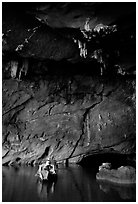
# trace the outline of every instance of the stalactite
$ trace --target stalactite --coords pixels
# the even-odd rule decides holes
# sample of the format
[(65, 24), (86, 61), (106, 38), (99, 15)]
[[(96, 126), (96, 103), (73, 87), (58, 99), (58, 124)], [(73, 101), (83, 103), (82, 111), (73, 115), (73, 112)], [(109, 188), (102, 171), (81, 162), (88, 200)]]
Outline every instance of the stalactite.
[(28, 67), (29, 63), (27, 58), (26, 57), (23, 61), (22, 67), (20, 68), (19, 75), (19, 80), (21, 80), (21, 76), (23, 72), (25, 76), (26, 76), (28, 69)]
[(86, 43), (82, 43), (79, 39), (78, 42), (78, 46), (80, 50), (80, 55), (81, 57), (86, 58), (87, 56), (87, 52)]
[(87, 30), (85, 31), (90, 32), (91, 31), (89, 23), (90, 22), (90, 18), (86, 18), (86, 21), (84, 26), (84, 30)]
[(91, 137), (91, 133), (90, 126), (89, 115), (88, 113), (86, 117), (86, 121), (87, 135), (87, 140), (88, 138), (87, 146), (89, 146)]
[(103, 71), (106, 69), (106, 65), (103, 57), (103, 53), (102, 49), (97, 49), (99, 50), (95, 50), (92, 55), (91, 57), (97, 60), (98, 63), (100, 63), (100, 75), (102, 76), (103, 75)]
[(10, 62), (11, 72), (11, 76), (12, 78), (16, 78), (16, 76), (18, 68), (18, 61), (12, 61)]

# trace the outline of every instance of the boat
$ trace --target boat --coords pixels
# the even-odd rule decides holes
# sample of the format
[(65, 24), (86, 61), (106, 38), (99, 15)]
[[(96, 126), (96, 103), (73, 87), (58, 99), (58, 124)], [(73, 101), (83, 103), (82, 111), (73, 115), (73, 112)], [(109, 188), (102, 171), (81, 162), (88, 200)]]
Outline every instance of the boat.
[[(46, 172), (46, 176), (47, 175), (49, 176), (44, 177), (43, 178), (41, 173), (37, 173), (38, 179), (39, 177), (39, 181), (44, 182), (52, 182), (57, 180), (57, 174), (51, 174), (50, 172)], [(47, 170), (46, 169), (46, 171), (47, 171)], [(40, 176), (40, 174), (41, 174), (41, 175)]]
[(36, 176), (38, 176), (41, 181), (52, 181), (56, 179), (57, 177), (57, 171), (54, 165), (53, 164), (45, 163), (47, 164), (43, 164), (39, 165), (39, 168), (36, 174)]

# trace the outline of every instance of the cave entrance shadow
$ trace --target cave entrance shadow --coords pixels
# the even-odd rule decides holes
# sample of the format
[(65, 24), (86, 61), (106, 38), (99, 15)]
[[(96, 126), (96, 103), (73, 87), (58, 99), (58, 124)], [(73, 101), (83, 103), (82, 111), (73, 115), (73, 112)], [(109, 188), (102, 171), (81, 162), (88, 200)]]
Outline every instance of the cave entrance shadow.
[(114, 167), (115, 169), (119, 167), (125, 165), (123, 166), (129, 165), (135, 167), (135, 163), (133, 159), (131, 159), (135, 156), (133, 155), (125, 155), (114, 153), (103, 153), (105, 154), (100, 154), (90, 155), (83, 158), (79, 163), (79, 165), (83, 166), (84, 167), (92, 168), (93, 169), (97, 172), (99, 167), (102, 163), (107, 163), (105, 162), (111, 163), (113, 169)]

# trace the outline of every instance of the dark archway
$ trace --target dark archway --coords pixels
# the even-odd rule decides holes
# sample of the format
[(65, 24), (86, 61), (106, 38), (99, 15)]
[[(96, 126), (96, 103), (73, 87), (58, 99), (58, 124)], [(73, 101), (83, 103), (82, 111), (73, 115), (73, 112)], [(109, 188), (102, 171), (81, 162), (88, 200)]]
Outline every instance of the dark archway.
[(79, 163), (81, 166), (93, 168), (97, 173), (99, 166), (103, 163), (107, 163), (105, 162), (111, 163), (112, 167), (113, 168), (117, 168), (124, 165), (124, 166), (126, 165), (130, 165), (135, 167), (135, 155), (133, 154), (127, 155), (123, 154), (111, 153), (106, 153), (102, 154), (97, 154), (84, 157)]

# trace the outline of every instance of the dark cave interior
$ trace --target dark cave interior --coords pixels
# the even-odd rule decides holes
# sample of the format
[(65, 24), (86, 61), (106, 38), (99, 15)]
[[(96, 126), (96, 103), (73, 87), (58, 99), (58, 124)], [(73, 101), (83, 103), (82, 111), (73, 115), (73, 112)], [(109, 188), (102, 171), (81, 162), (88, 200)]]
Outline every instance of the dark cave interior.
[(54, 202), (71, 201), (75, 202), (82, 201), (90, 202), (135, 201), (136, 194), (135, 190), (136, 178), (136, 2), (2, 2), (2, 151), (3, 201), (12, 202), (37, 201)]
[[(2, 29), (3, 35), (2, 77), (3, 83), (3, 143), (5, 164), (18, 159), (26, 164), (36, 162), (42, 159), (47, 146), (53, 148), (53, 154), (57, 160), (68, 159), (71, 155), (75, 156), (77, 151), (84, 151), (86, 154), (79, 164), (89, 166), (95, 164), (96, 168), (103, 162), (105, 157), (108, 162), (112, 162), (115, 168), (119, 166), (128, 164), (135, 165), (135, 159), (131, 162), (130, 157), (135, 158), (135, 142), (123, 146), (117, 154), (115, 150), (111, 153), (100, 154), (97, 143), (101, 145), (103, 149), (106, 148), (106, 142), (114, 145), (124, 142), (124, 138), (129, 140), (135, 141), (135, 89), (136, 67), (136, 14), (135, 3), (107, 3), (79, 3), (49, 3), (2, 3), (3, 15)], [(98, 150), (96, 155), (88, 156), (86, 152), (91, 152), (91, 148)], [(22, 152), (26, 146), (25, 156), (32, 152), (32, 157), (26, 156), (25, 161)], [(33, 156), (36, 144), (38, 144), (38, 151), (35, 159)], [(64, 150), (63, 140), (68, 149)], [(87, 150), (87, 144), (94, 144), (94, 147), (89, 146)], [(68, 118), (63, 118), (66, 113)], [(26, 139), (30, 145), (26, 144)], [(79, 150), (80, 146), (84, 150)], [(36, 123), (32, 124), (33, 119)], [(40, 108), (44, 108), (43, 112)]]
[(93, 168), (95, 172), (97, 172), (99, 167), (101, 164), (106, 162), (111, 163), (111, 167), (114, 169), (116, 169), (121, 166), (125, 166), (129, 165), (135, 167), (136, 167), (136, 164), (134, 160), (133, 160), (135, 156), (135, 155), (131, 154), (133, 155), (125, 155), (114, 153), (103, 153), (105, 154), (100, 154), (96, 155), (88, 156), (82, 159), (83, 160), (79, 163), (81, 166), (85, 166), (88, 167)]

